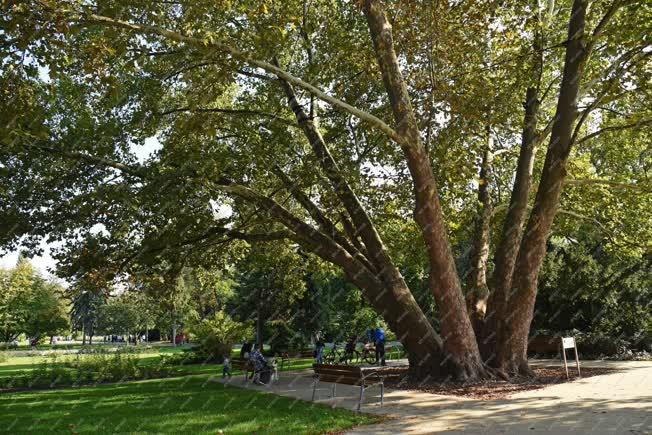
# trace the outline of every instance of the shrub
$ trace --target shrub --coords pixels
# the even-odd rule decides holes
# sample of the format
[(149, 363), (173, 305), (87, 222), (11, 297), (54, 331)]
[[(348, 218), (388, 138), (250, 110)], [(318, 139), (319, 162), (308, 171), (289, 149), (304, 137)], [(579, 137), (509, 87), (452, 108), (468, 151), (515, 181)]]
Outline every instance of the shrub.
[(195, 341), (199, 344), (198, 355), (205, 357), (203, 361), (214, 361), (221, 362), (225, 356), (230, 355), (233, 345), (249, 336), (253, 334), (251, 326), (234, 321), (225, 313), (221, 311), (216, 313), (213, 317), (199, 321), (190, 327), (190, 331), (195, 337)]
[(84, 355), (80, 354), (73, 359), (63, 360), (56, 354), (51, 354), (32, 371), (28, 372), (22, 372), (10, 378), (0, 378), (0, 388), (4, 389), (21, 388), (51, 388), (66, 385), (80, 385), (107, 382), (117, 382), (125, 380), (145, 379), (166, 377), (175, 372), (181, 372), (181, 365), (188, 362), (182, 359), (192, 357), (193, 354), (161, 356), (154, 364), (140, 364), (138, 356), (117, 352), (112, 354), (98, 353)]
[(3, 363), (8, 361), (9, 357), (8, 353), (0, 351), (0, 363)]
[[(547, 330), (538, 330), (533, 332), (533, 337), (556, 337), (557, 340), (561, 337), (575, 337), (580, 359), (605, 359), (628, 360), (636, 359), (641, 360), (646, 360), (651, 358), (649, 350), (645, 348), (646, 344), (645, 337), (640, 337), (636, 340), (632, 341), (599, 333), (587, 333), (575, 330), (561, 332), (554, 332)], [(554, 350), (535, 355), (539, 357), (559, 357), (559, 340), (555, 341), (556, 345)]]

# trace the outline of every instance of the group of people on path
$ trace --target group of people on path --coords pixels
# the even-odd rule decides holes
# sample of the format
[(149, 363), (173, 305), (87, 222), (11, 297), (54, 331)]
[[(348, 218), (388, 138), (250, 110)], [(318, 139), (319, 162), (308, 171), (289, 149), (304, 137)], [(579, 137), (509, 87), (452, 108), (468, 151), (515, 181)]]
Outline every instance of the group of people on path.
[[(382, 327), (368, 329), (366, 335), (366, 344), (373, 344), (375, 348), (375, 363), (384, 366), (386, 365), (385, 354), (385, 333)], [(315, 360), (317, 364), (323, 364), (325, 342), (319, 333), (315, 345)], [(358, 336), (352, 335), (347, 342), (344, 349), (345, 355), (349, 355), (353, 354), (356, 348), (358, 340)]]
[[(261, 351), (258, 347), (248, 341), (242, 344), (240, 351), (240, 360), (247, 360), (253, 368), (253, 382), (259, 385), (263, 385), (269, 381), (267, 374), (275, 371), (274, 363), (270, 363), (263, 355)], [(385, 331), (380, 327), (368, 329), (366, 333), (366, 345), (373, 345), (375, 353), (375, 363), (384, 366), (386, 365), (385, 354)], [(319, 364), (323, 364), (325, 343), (320, 333), (318, 334), (315, 346), (315, 362)], [(347, 342), (344, 349), (345, 355), (351, 355), (355, 352), (358, 340), (358, 336), (353, 335)], [(227, 377), (231, 378), (231, 356), (225, 356), (223, 363), (223, 369), (222, 374), (223, 378)], [(266, 379), (261, 379), (262, 375)]]

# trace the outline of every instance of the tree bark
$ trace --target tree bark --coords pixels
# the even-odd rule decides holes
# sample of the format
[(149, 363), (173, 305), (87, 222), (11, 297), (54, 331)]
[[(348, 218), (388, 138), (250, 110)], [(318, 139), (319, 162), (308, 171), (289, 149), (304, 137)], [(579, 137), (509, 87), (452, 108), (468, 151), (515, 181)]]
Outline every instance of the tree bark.
[(563, 74), (551, 137), (532, 213), (528, 221), (515, 264), (512, 282), (506, 295), (502, 312), (503, 326), (497, 330), (498, 338), (496, 349), (496, 365), (503, 372), (509, 374), (531, 374), (527, 362), (527, 346), (529, 330), (533, 315), (539, 270), (545, 255), (548, 236), (559, 204), (560, 195), (566, 175), (566, 164), (570, 151), (573, 125), (577, 117), (577, 102), (586, 54), (584, 34), (587, 0), (574, 0), (569, 24)]
[(262, 296), (262, 289), (259, 289), (257, 293), (256, 310), (256, 345), (262, 354), (263, 349), (262, 328), (262, 307), (263, 303)]
[(171, 312), (172, 322), (172, 343), (173, 347), (176, 347), (177, 343), (176, 342), (177, 333), (176, 314), (174, 308)]
[(481, 331), (485, 315), (489, 291), (486, 278), (490, 244), (492, 208), (490, 193), (490, 182), (493, 147), (493, 138), (487, 125), (487, 141), (483, 156), (479, 175), (478, 198), (478, 207), (471, 256), (471, 267), (467, 277), (467, 307), (472, 326), (477, 336)]
[(441, 335), (446, 356), (455, 368), (457, 378), (463, 379), (483, 377), (485, 373), (472, 325), (466, 311), (466, 305), (447, 234), (447, 228), (443, 217), (436, 184), (429, 157), (421, 140), (419, 129), (406, 86), (403, 79), (393, 44), (392, 28), (379, 1), (365, 0), (364, 10), (386, 91), (389, 97), (397, 128), (396, 132), (414, 183), (415, 207), (414, 214), (427, 247), (430, 259), (430, 271), (429, 284), (441, 313)]
[(487, 310), (479, 340), (480, 346), (484, 360), (490, 363), (495, 357), (495, 350), (498, 331), (502, 326), (503, 312), (507, 291), (510, 287), (517, 255), (523, 232), (523, 228), (527, 213), (529, 194), (531, 187), (537, 137), (536, 128), (539, 109), (538, 92), (538, 87), (531, 87), (526, 90), (524, 125), (522, 135), (521, 147), (518, 159), (516, 173), (508, 210), (502, 229), (502, 237), (494, 255), (494, 268), (492, 289), (487, 302)]
[(508, 313), (504, 312), (507, 292), (511, 285), (516, 259), (522, 238), (524, 224), (527, 216), (528, 204), (532, 181), (533, 170), (536, 154), (536, 149), (547, 133), (537, 134), (537, 125), (540, 106), (539, 93), (543, 68), (543, 27), (550, 18), (554, 3), (549, 1), (548, 10), (542, 17), (538, 9), (540, 4), (536, 3), (534, 19), (538, 21), (532, 45), (531, 84), (526, 90), (524, 105), (525, 110), (520, 153), (518, 158), (514, 184), (512, 189), (508, 211), (503, 224), (502, 235), (494, 256), (494, 273), (492, 279), (492, 290), (487, 302), (487, 312), (478, 339), (483, 359), (490, 364), (495, 361), (495, 353), (498, 331), (503, 325), (503, 320)]
[[(347, 259), (341, 264), (348, 278), (365, 292), (365, 294), (377, 311), (388, 323), (410, 355), (410, 364), (413, 375), (421, 377), (425, 372), (430, 376), (447, 376), (448, 365), (444, 363), (441, 341), (418, 305), (402, 276), (392, 261), (373, 223), (334, 160), (313, 120), (310, 119), (298, 102), (292, 86), (280, 77), (280, 82), (287, 97), (288, 103), (319, 161), (321, 167), (351, 219), (355, 234), (360, 236), (366, 247), (365, 252), (368, 256), (368, 262), (357, 258), (363, 255), (353, 246), (353, 242), (344, 244), (355, 254), (357, 266)], [(317, 221), (332, 235), (326, 233), (325, 237), (331, 243), (341, 246), (338, 242), (344, 236), (328, 222), (323, 214), (318, 212), (315, 205), (295, 192), (295, 196)], [(375, 275), (373, 280), (365, 279), (370, 275)], [(351, 253), (340, 247), (344, 251), (351, 257)], [(324, 247), (319, 247), (319, 251), (323, 251)]]

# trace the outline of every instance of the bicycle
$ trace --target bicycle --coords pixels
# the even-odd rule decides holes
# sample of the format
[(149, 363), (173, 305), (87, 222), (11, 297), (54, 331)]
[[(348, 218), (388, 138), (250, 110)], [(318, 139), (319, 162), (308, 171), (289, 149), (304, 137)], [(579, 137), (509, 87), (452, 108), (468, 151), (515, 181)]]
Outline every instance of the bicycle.
[(332, 348), (327, 351), (324, 351), (323, 358), (324, 363), (332, 365), (337, 363), (337, 362), (341, 360), (343, 353), (342, 351), (338, 349), (337, 344), (335, 343)]
[(350, 351), (348, 352), (344, 349), (338, 348), (337, 344), (333, 344), (335, 345), (329, 351), (324, 353), (323, 360), (325, 364), (343, 364), (345, 365), (356, 364), (361, 361), (361, 354), (356, 350)]
[(375, 364), (376, 362), (375, 348), (372, 344), (368, 343), (363, 346), (362, 352), (360, 355), (360, 359), (365, 362), (369, 364)]

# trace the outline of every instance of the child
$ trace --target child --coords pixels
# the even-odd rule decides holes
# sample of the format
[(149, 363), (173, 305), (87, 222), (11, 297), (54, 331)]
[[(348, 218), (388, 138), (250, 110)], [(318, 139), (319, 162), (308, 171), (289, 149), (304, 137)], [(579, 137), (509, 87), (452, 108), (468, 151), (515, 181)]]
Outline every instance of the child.
[(274, 357), (269, 359), (269, 365), (271, 369), (271, 381), (274, 382), (278, 382), (279, 378), (277, 361), (276, 357)]
[(222, 376), (224, 379), (227, 375), (228, 376), (230, 380), (231, 376), (231, 362), (229, 357), (225, 357), (223, 363), (223, 369)]

